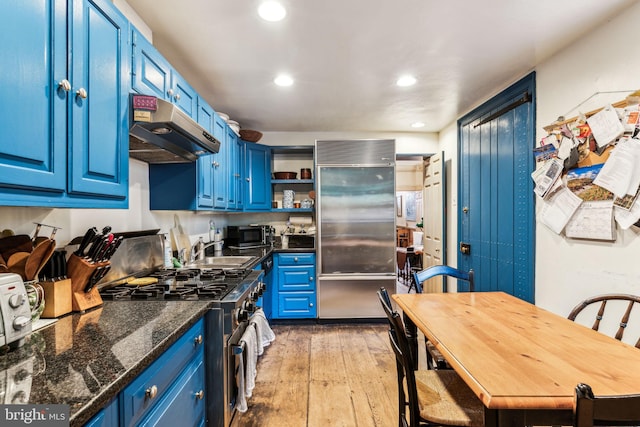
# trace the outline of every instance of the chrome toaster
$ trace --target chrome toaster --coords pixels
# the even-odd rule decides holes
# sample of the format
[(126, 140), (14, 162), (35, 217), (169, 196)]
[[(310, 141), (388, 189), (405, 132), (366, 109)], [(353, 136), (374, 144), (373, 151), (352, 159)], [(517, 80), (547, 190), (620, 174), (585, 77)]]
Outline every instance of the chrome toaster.
[(12, 347), (18, 347), (22, 345), (25, 337), (32, 331), (32, 326), (31, 311), (28, 296), (22, 279), (18, 274), (10, 273), (0, 274), (0, 346), (10, 345)]

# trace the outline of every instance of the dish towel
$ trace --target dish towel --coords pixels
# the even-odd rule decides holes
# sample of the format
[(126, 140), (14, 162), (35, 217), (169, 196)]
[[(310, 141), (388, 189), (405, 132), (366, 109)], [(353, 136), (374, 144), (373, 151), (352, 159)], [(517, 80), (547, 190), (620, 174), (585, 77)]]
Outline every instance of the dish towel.
[(242, 353), (235, 355), (236, 363), (236, 373), (235, 371), (237, 389), (236, 404), (236, 409), (242, 413), (246, 412), (248, 408), (245, 389), (245, 379), (244, 358), (244, 354), (246, 345), (243, 343), (239, 344), (243, 350)]
[(257, 349), (258, 345), (256, 330), (254, 326), (250, 324), (247, 327), (241, 338), (240, 342), (243, 346), (244, 362), (245, 366), (244, 379), (245, 383), (244, 388), (244, 393), (247, 398), (251, 397), (255, 384), (255, 380), (257, 373), (257, 363), (258, 353)]
[(255, 326), (257, 337), (257, 347), (258, 355), (262, 355), (265, 347), (275, 340), (275, 335), (270, 326), (262, 308), (260, 308), (253, 313), (253, 315), (250, 324)]

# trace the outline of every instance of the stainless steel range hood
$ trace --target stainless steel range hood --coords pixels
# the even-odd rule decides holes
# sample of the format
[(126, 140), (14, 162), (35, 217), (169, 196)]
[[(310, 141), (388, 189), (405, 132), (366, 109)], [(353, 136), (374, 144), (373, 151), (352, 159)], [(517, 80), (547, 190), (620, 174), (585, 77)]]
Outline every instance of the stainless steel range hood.
[(148, 163), (187, 163), (196, 161), (199, 156), (219, 152), (220, 142), (186, 114), (176, 105), (158, 98), (132, 94), (129, 156)]

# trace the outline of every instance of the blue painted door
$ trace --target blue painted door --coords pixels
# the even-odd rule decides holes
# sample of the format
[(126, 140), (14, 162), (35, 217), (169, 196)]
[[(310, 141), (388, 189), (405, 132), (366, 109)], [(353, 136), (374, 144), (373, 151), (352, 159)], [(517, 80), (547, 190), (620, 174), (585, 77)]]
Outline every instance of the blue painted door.
[(0, 81), (0, 126), (3, 130), (2, 141), (0, 145), (0, 183), (11, 188), (31, 188), (52, 190), (62, 192), (66, 189), (66, 157), (67, 135), (66, 120), (67, 99), (70, 95), (58, 84), (64, 81), (68, 82), (67, 65), (66, 29), (67, 11), (53, 0), (26, 3), (22, 0), (5, 0), (0, 3), (0, 14), (4, 17), (0, 32), (0, 38), (4, 46), (2, 57), (3, 77)]
[(535, 145), (535, 74), (532, 73), (494, 98), (462, 118), (459, 122), (459, 227), (459, 245), (458, 266), (464, 270), (473, 268), (475, 275), (475, 286), (477, 291), (503, 291), (530, 302), (534, 303), (535, 227), (535, 208), (532, 181), (530, 175), (534, 167), (532, 151)]
[(72, 87), (70, 95), (70, 134), (68, 192), (125, 198), (128, 193), (128, 96), (130, 85), (129, 23), (109, 0), (73, 0), (71, 35), (71, 81)]

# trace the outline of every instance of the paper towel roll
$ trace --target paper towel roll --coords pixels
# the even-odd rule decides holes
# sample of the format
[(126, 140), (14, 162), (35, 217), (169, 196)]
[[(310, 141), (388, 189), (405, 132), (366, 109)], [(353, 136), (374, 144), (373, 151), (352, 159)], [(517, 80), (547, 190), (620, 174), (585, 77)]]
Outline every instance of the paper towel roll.
[(312, 224), (312, 218), (309, 216), (291, 216), (289, 217), (289, 221), (292, 225), (293, 224), (305, 225)]

